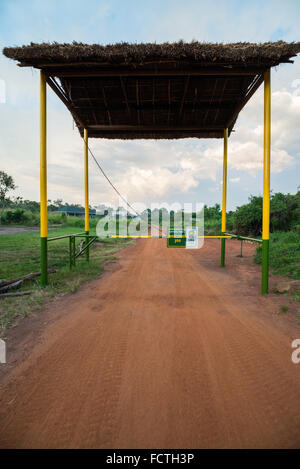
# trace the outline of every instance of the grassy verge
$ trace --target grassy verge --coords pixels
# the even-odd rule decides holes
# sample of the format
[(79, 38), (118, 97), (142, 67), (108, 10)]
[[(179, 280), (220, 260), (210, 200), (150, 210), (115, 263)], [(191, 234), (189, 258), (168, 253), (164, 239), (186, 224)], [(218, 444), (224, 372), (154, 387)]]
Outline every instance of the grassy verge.
[[(132, 242), (124, 239), (103, 239), (101, 243), (94, 243), (90, 248), (90, 260), (87, 264), (84, 254), (76, 260), (76, 267), (71, 270), (69, 268), (68, 238), (48, 243), (48, 255), (49, 267), (56, 268), (57, 272), (49, 275), (49, 284), (45, 289), (40, 288), (39, 279), (24, 282), (20, 290), (33, 290), (32, 294), (28, 296), (6, 298), (0, 299), (0, 335), (4, 333), (5, 329), (14, 324), (21, 318), (27, 316), (32, 311), (39, 311), (47, 299), (56, 297), (66, 293), (75, 292), (80, 284), (99, 275), (103, 271), (105, 263), (114, 261), (116, 252)], [(22, 233), (0, 236), (0, 278), (11, 279), (32, 272), (38, 272), (40, 268), (40, 240), (38, 232), (22, 232)], [(50, 232), (49, 237), (60, 236), (79, 232), (78, 228), (66, 226)]]
[(221, 233), (221, 222), (219, 218), (211, 218), (209, 219), (205, 219), (204, 222), (204, 233), (207, 235), (220, 235)]
[[(275, 232), (270, 234), (270, 266), (273, 274), (277, 274), (295, 279), (300, 279), (300, 251), (299, 234), (295, 232), (291, 231), (289, 232)], [(257, 247), (254, 259), (256, 263), (261, 263), (262, 251), (261, 245)]]

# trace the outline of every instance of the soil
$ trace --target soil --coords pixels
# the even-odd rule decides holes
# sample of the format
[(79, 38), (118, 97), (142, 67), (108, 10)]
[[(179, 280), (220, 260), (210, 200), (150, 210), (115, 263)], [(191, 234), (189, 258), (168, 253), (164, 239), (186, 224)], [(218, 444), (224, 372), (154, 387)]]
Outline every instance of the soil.
[[(38, 226), (31, 227), (19, 226), (12, 226), (2, 225), (4, 226), (0, 226), (0, 235), (15, 234), (23, 232), (29, 232), (40, 231), (40, 227)], [(56, 228), (61, 225), (57, 225), (56, 227), (48, 227), (48, 230), (52, 230)]]
[[(240, 244), (233, 240), (227, 241), (226, 268), (220, 268), (220, 240), (206, 240), (203, 249), (193, 250), (166, 248), (166, 239), (139, 240), (118, 254), (118, 261), (102, 276), (79, 288), (78, 292), (49, 303), (43, 311), (26, 319), (6, 334), (8, 364), (0, 365), (1, 379), (0, 402), (0, 448), (300, 448), (300, 364), (293, 364), (291, 342), (300, 336), (300, 326), (296, 315), (298, 306), (286, 297), (273, 293), (264, 296), (260, 295), (260, 267), (253, 263), (254, 246), (244, 243), (244, 258), (238, 257)], [(270, 283), (271, 291), (279, 277), (273, 276)], [(281, 312), (281, 305), (289, 305), (287, 313)]]

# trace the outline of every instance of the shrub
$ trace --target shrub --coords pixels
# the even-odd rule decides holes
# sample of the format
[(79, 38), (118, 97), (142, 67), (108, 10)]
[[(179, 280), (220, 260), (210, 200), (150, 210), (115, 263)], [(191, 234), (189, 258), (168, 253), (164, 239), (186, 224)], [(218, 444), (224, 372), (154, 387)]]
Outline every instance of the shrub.
[(69, 226), (77, 227), (85, 229), (85, 222), (84, 218), (81, 218), (72, 216), (68, 216), (67, 219), (66, 224)]
[(23, 224), (29, 221), (30, 217), (24, 210), (20, 209), (17, 209), (13, 210), (8, 210), (3, 213), (2, 218), (3, 223), (8, 224), (18, 224), (23, 223)]
[[(270, 231), (288, 231), (295, 228), (299, 225), (300, 217), (300, 191), (296, 195), (277, 193), (271, 195), (270, 204)], [(249, 199), (249, 203), (237, 208), (233, 218), (234, 230), (239, 234), (257, 236), (261, 235), (262, 227), (262, 197), (252, 196)]]
[[(300, 278), (300, 250), (299, 235), (293, 231), (287, 232), (275, 232), (270, 234), (270, 266), (275, 274), (285, 275), (296, 279)], [(254, 259), (255, 262), (260, 264), (262, 261), (262, 247), (260, 244), (256, 249), (256, 253)]]
[(65, 223), (66, 219), (67, 218), (65, 213), (59, 214), (52, 213), (48, 214), (48, 222), (55, 225), (56, 224), (61, 224)]

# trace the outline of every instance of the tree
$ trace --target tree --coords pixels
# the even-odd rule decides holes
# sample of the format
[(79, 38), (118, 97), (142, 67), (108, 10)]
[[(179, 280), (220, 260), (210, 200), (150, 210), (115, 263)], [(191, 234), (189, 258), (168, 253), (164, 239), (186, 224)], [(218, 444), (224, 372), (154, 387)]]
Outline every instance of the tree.
[(4, 209), (6, 204), (9, 200), (6, 196), (9, 190), (13, 190), (16, 189), (15, 182), (14, 184), (13, 178), (3, 171), (0, 171), (0, 202), (1, 206), (0, 219), (0, 223), (1, 225), (1, 220)]
[(221, 218), (221, 209), (220, 204), (218, 204), (216, 203), (213, 207), (209, 207), (206, 205), (204, 205), (204, 218), (207, 219), (216, 219)]
[[(271, 194), (270, 203), (270, 232), (279, 231), (290, 231), (299, 225), (300, 221), (300, 194), (298, 191), (296, 195), (277, 193)], [(238, 207), (233, 215), (233, 222), (235, 231), (239, 234), (244, 235), (252, 235), (256, 236), (261, 234), (262, 230), (262, 210), (263, 200), (261, 196), (250, 196), (248, 204)]]
[(63, 200), (61, 199), (56, 199), (56, 201), (55, 199), (53, 203), (57, 208), (57, 209), (61, 208), (63, 205)]
[(234, 216), (234, 228), (237, 233), (241, 235), (247, 236), (251, 235), (254, 236), (258, 236), (261, 234), (262, 226), (262, 203), (263, 201), (261, 196), (249, 196), (249, 203), (241, 206), (236, 209)]

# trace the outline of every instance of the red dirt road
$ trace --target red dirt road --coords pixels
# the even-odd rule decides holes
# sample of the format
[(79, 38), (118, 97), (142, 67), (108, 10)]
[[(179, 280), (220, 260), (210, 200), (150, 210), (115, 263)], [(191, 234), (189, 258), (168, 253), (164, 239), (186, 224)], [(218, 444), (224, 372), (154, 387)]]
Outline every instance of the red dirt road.
[(251, 263), (252, 246), (245, 247), (246, 257), (238, 260), (239, 242), (228, 242), (228, 266), (224, 269), (219, 267), (219, 241), (207, 241), (203, 250), (166, 249), (166, 240), (141, 240), (120, 254), (118, 268), (83, 287), (76, 293), (49, 306), (64, 313), (45, 328), (39, 341), (24, 362), (17, 365), (8, 382), (3, 385), (0, 397), (0, 447), (21, 448), (175, 448), (261, 448), (300, 448), (300, 366), (291, 362), (291, 340), (300, 337), (300, 328), (294, 322), (275, 315), (280, 305), (274, 294), (263, 298), (259, 293), (259, 269)]

